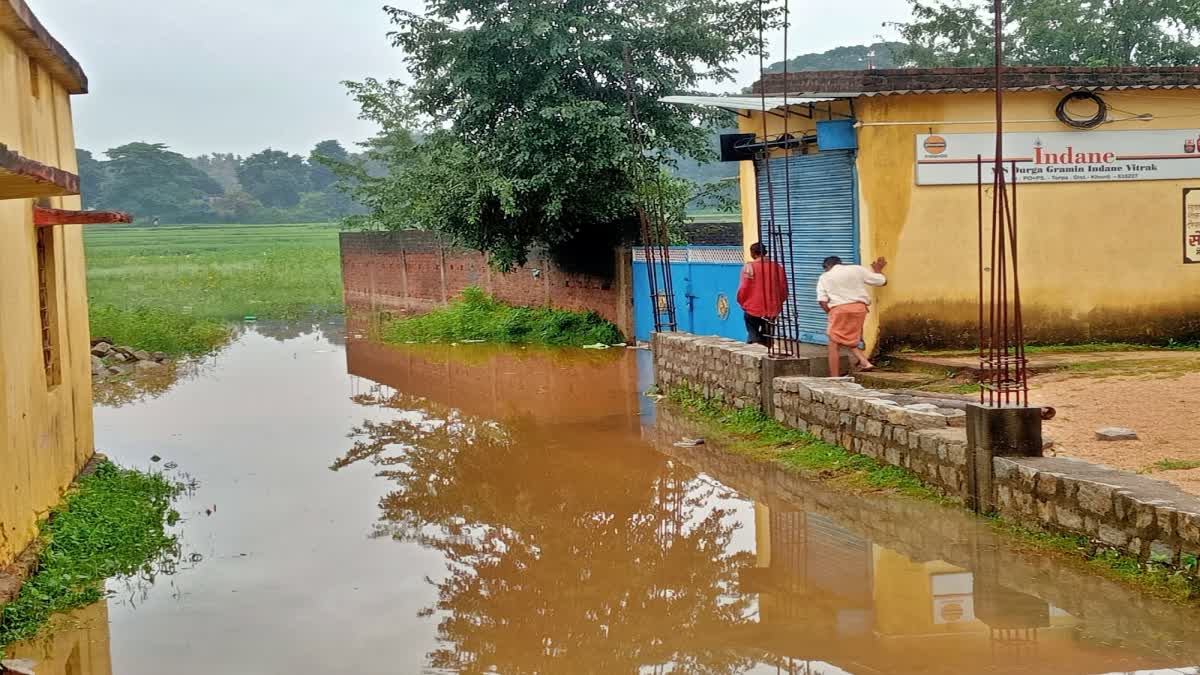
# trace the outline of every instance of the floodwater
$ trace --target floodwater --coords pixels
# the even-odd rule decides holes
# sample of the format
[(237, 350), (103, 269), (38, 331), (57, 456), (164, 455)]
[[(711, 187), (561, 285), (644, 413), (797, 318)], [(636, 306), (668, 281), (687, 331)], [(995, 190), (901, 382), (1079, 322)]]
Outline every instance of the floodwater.
[(1076, 568), (1011, 550), (972, 518), (958, 511), (889, 497), (844, 495), (705, 448), (676, 447), (688, 425), (637, 395), (650, 384), (646, 352), (584, 352), (463, 346), (393, 348), (342, 338), (337, 325), (302, 334), (264, 327), (244, 333), (234, 345), (170, 390), (122, 406), (97, 408), (97, 446), (121, 463), (147, 467), (155, 455), (198, 485), (181, 503), (183, 560), (175, 574), (112, 583), (109, 601), (83, 611), (52, 637), (16, 651), (39, 662), (38, 675), (538, 673), (1199, 673), (1198, 612), (1151, 600)]

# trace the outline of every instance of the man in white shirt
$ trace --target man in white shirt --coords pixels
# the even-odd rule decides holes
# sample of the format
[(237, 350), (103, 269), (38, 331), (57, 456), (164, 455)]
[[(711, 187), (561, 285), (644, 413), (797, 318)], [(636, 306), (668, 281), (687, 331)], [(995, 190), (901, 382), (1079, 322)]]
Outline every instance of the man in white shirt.
[(866, 318), (871, 304), (871, 296), (867, 286), (882, 287), (888, 282), (882, 272), (888, 262), (882, 257), (871, 264), (871, 271), (859, 265), (845, 265), (839, 257), (831, 256), (824, 261), (825, 273), (820, 277), (817, 287), (817, 301), (829, 317), (829, 362), (831, 377), (840, 376), (840, 347), (846, 346), (863, 372), (875, 369), (860, 347)]

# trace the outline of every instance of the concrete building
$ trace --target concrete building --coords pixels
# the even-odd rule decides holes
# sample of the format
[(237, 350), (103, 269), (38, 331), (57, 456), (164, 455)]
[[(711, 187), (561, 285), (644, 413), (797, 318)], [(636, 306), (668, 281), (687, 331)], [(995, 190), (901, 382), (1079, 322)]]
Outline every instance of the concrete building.
[[(991, 72), (981, 69), (815, 72), (769, 75), (755, 86), (756, 97), (697, 100), (684, 97), (673, 102), (714, 105), (738, 111), (743, 134), (776, 141), (786, 132), (794, 138), (792, 149), (772, 151), (770, 162), (741, 161), (744, 243), (748, 246), (759, 239), (760, 215), (787, 224), (791, 233), (801, 331), (806, 341), (824, 342), (824, 318), (814, 301), (815, 282), (826, 254), (861, 261), (887, 256), (891, 283), (879, 292), (867, 328), (867, 346), (973, 346), (977, 329), (978, 265), (977, 157), (992, 161), (995, 112)], [(1200, 68), (1147, 69), (1013, 68), (1006, 73), (1006, 159), (1018, 163), (1021, 279), (1028, 338), (1040, 342), (1196, 340), (1200, 337), (1200, 264), (1200, 224)], [(766, 114), (758, 94), (766, 92)]]
[(38, 518), (59, 501), (63, 492), (94, 454), (89, 329), (84, 253), (80, 223), (119, 219), (118, 214), (79, 213), (79, 180), (77, 175), (70, 95), (87, 93), (87, 81), (78, 63), (46, 31), (23, 0), (0, 0), (0, 226), (5, 238), (0, 250), (0, 568), (11, 561), (36, 537)]

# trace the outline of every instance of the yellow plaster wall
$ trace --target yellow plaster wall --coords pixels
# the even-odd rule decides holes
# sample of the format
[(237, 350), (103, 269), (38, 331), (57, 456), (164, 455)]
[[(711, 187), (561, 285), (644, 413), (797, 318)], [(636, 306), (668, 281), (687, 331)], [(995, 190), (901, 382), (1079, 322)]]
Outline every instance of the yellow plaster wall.
[[(1200, 336), (1200, 265), (1182, 265), (1182, 190), (1200, 187), (1200, 180), (1025, 185), (1021, 188), (1019, 209), (1021, 276), (1028, 336), (1040, 342), (1075, 342), (1097, 340), (1147, 341)], [(994, 124), (947, 124), (994, 119), (994, 97), (989, 94), (939, 94), (860, 98), (855, 101), (856, 117), (867, 125), (859, 129), (859, 179), (861, 260), (888, 256), (890, 285), (876, 293), (876, 306), (867, 327), (868, 347), (905, 343), (931, 346), (972, 343), (977, 322), (977, 196), (975, 186), (915, 186), (915, 136), (926, 133), (946, 134), (992, 132)], [(1128, 91), (1102, 94), (1113, 107), (1129, 112), (1154, 114), (1154, 121), (1106, 124), (1103, 130), (1197, 129), (1200, 136), (1200, 91)], [(1008, 120), (1041, 120), (1007, 125), (1011, 132), (1070, 131), (1053, 117), (1061, 92), (1010, 93), (1006, 99)], [(747, 245), (758, 239), (753, 165), (742, 163), (743, 228)], [(762, 119), (756, 113), (742, 121), (742, 131), (762, 133)], [(784, 120), (768, 115), (768, 133), (780, 133)], [(790, 124), (802, 127), (813, 122), (792, 116)], [(870, 125), (878, 123), (918, 122), (912, 125)]]
[[(1029, 334), (1040, 341), (1133, 340), (1188, 336), (1200, 328), (1200, 266), (1182, 264), (1182, 191), (1188, 187), (1200, 187), (1200, 180), (1025, 185), (1019, 188), (1021, 282)], [(866, 126), (860, 130), (859, 176), (864, 239), (872, 250), (893, 260), (889, 287), (881, 293), (879, 312), (886, 340), (900, 342), (923, 336), (929, 343), (961, 341), (977, 324), (977, 192), (975, 186), (914, 186), (916, 134), (992, 132), (990, 124)], [(867, 121), (965, 121), (994, 119), (994, 97), (983, 93), (875, 98), (859, 102), (860, 120)], [(1200, 92), (1133, 91), (1103, 94), (1111, 106), (1129, 112), (1154, 114), (1155, 121), (1114, 123), (1101, 127), (1105, 131), (1200, 128)], [(1013, 93), (1006, 97), (1007, 118), (1015, 120), (1051, 120), (1062, 92)], [(1069, 131), (1057, 120), (1007, 125), (1012, 132)]]
[[(81, 227), (75, 225), (55, 227), (56, 319), (62, 368), (62, 384), (48, 388), (42, 361), (32, 200), (0, 200), (0, 229), (4, 243), (0, 248), (0, 565), (6, 564), (35, 537), (37, 520), (60, 499), (62, 493), (93, 454), (92, 403), (85, 266)], [(0, 143), (27, 157), (72, 172), (77, 172), (70, 100), (66, 90), (40, 68), (40, 97), (32, 96), (29, 58), (4, 34), (0, 32)], [(49, 200), (53, 208), (80, 209), (78, 196)]]
[(64, 624), (67, 628), (55, 631), (51, 635), (10, 648), (8, 658), (31, 660), (35, 662), (37, 675), (113, 675), (112, 665), (109, 618), (107, 601), (102, 601), (72, 613)]

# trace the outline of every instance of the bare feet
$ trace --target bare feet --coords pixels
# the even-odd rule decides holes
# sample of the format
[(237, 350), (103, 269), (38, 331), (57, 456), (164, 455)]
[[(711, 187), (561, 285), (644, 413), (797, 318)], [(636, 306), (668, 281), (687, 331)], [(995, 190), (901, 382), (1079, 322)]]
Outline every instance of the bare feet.
[(868, 361), (859, 363), (859, 372), (870, 372), (874, 370), (875, 366)]

